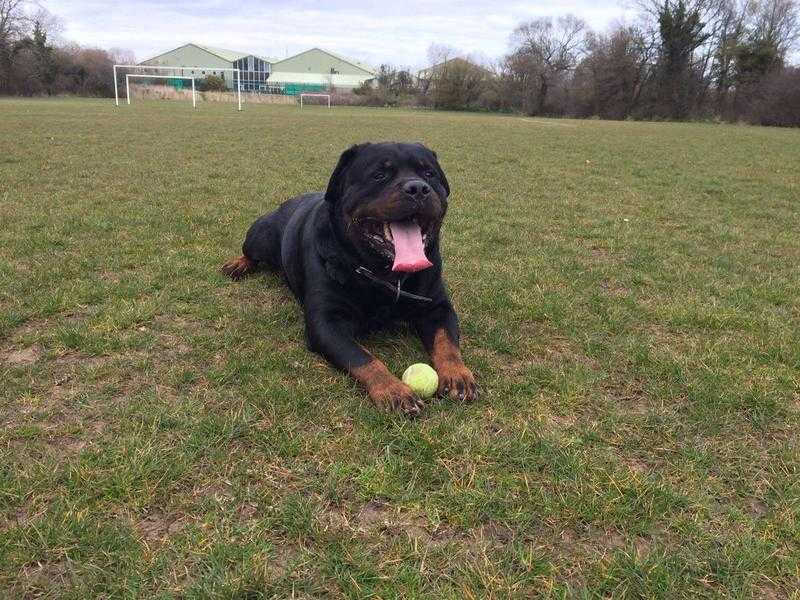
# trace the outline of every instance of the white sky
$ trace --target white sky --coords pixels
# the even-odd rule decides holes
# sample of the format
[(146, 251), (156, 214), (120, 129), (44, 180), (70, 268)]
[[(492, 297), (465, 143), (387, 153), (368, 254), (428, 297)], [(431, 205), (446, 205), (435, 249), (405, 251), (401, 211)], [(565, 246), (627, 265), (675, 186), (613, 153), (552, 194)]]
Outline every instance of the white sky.
[(62, 21), (62, 38), (89, 46), (131, 49), (139, 61), (189, 42), (249, 52), (279, 59), (316, 45), (374, 65), (389, 63), (403, 67), (421, 68), (427, 65), (427, 49), (433, 42), (450, 46), (462, 52), (495, 59), (507, 52), (511, 32), (519, 22), (538, 16), (572, 13), (586, 20), (592, 29), (603, 30), (614, 21), (633, 20), (633, 11), (624, 9), (619, 0), (541, 0), (492, 4), (488, 1), (466, 0), (383, 2), (346, 0), (281, 2), (269, 0), (230, 1), (212, 0), (129, 0), (122, 2), (103, 0), (42, 0), (41, 4)]

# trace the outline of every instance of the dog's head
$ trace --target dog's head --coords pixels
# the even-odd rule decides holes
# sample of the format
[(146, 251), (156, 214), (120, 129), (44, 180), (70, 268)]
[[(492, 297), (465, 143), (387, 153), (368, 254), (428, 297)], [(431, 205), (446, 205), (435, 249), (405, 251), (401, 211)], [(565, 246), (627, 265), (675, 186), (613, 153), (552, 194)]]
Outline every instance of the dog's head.
[(325, 198), (330, 204), (335, 228), (366, 262), (390, 265), (395, 272), (414, 272), (433, 266), (425, 254), (438, 242), (439, 230), (446, 211), (449, 185), (435, 153), (421, 144), (393, 143), (367, 143), (353, 146), (343, 153), (330, 179)]

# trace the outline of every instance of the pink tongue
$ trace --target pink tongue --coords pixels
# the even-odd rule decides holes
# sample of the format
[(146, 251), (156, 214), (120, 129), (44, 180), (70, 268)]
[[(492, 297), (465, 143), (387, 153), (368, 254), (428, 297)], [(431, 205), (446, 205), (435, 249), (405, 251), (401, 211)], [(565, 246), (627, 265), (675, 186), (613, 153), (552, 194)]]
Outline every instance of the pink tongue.
[(390, 222), (389, 225), (393, 239), (395, 255), (392, 271), (397, 272), (416, 272), (431, 267), (432, 263), (425, 257), (422, 235), (419, 225), (412, 221), (410, 222)]

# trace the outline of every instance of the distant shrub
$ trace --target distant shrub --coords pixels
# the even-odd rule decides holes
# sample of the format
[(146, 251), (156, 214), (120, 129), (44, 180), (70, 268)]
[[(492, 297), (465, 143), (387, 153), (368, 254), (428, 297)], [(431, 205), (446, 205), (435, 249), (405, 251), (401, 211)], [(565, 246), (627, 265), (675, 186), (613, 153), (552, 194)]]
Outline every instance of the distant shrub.
[(224, 80), (220, 77), (215, 75), (209, 75), (198, 81), (198, 89), (203, 92), (208, 91), (215, 91), (219, 92), (226, 91), (227, 87)]
[(749, 121), (763, 125), (791, 127), (800, 127), (800, 68), (795, 67), (772, 73), (765, 78), (759, 97), (751, 103)]

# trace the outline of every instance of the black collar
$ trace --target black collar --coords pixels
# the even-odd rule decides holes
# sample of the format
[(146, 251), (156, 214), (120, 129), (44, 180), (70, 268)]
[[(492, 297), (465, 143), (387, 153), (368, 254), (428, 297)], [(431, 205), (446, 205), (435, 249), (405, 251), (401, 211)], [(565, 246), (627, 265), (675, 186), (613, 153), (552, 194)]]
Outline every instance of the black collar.
[(402, 274), (396, 282), (387, 281), (366, 267), (354, 264), (345, 258), (345, 254), (332, 229), (329, 215), (326, 211), (320, 215), (317, 228), (316, 244), (318, 254), (324, 263), (327, 274), (341, 285), (347, 285), (354, 275), (385, 292), (389, 292), (394, 298), (394, 303), (398, 302), (401, 298), (412, 301), (428, 303), (433, 302), (432, 298), (407, 292), (400, 289), (408, 274)]
[(355, 269), (355, 272), (368, 280), (373, 284), (388, 289), (394, 296), (394, 302), (397, 303), (401, 297), (407, 299), (422, 302), (432, 302), (432, 298), (411, 293), (402, 290), (401, 285), (405, 280), (406, 276), (398, 278), (396, 285), (382, 279), (377, 276), (371, 271), (365, 267), (360, 266)]

